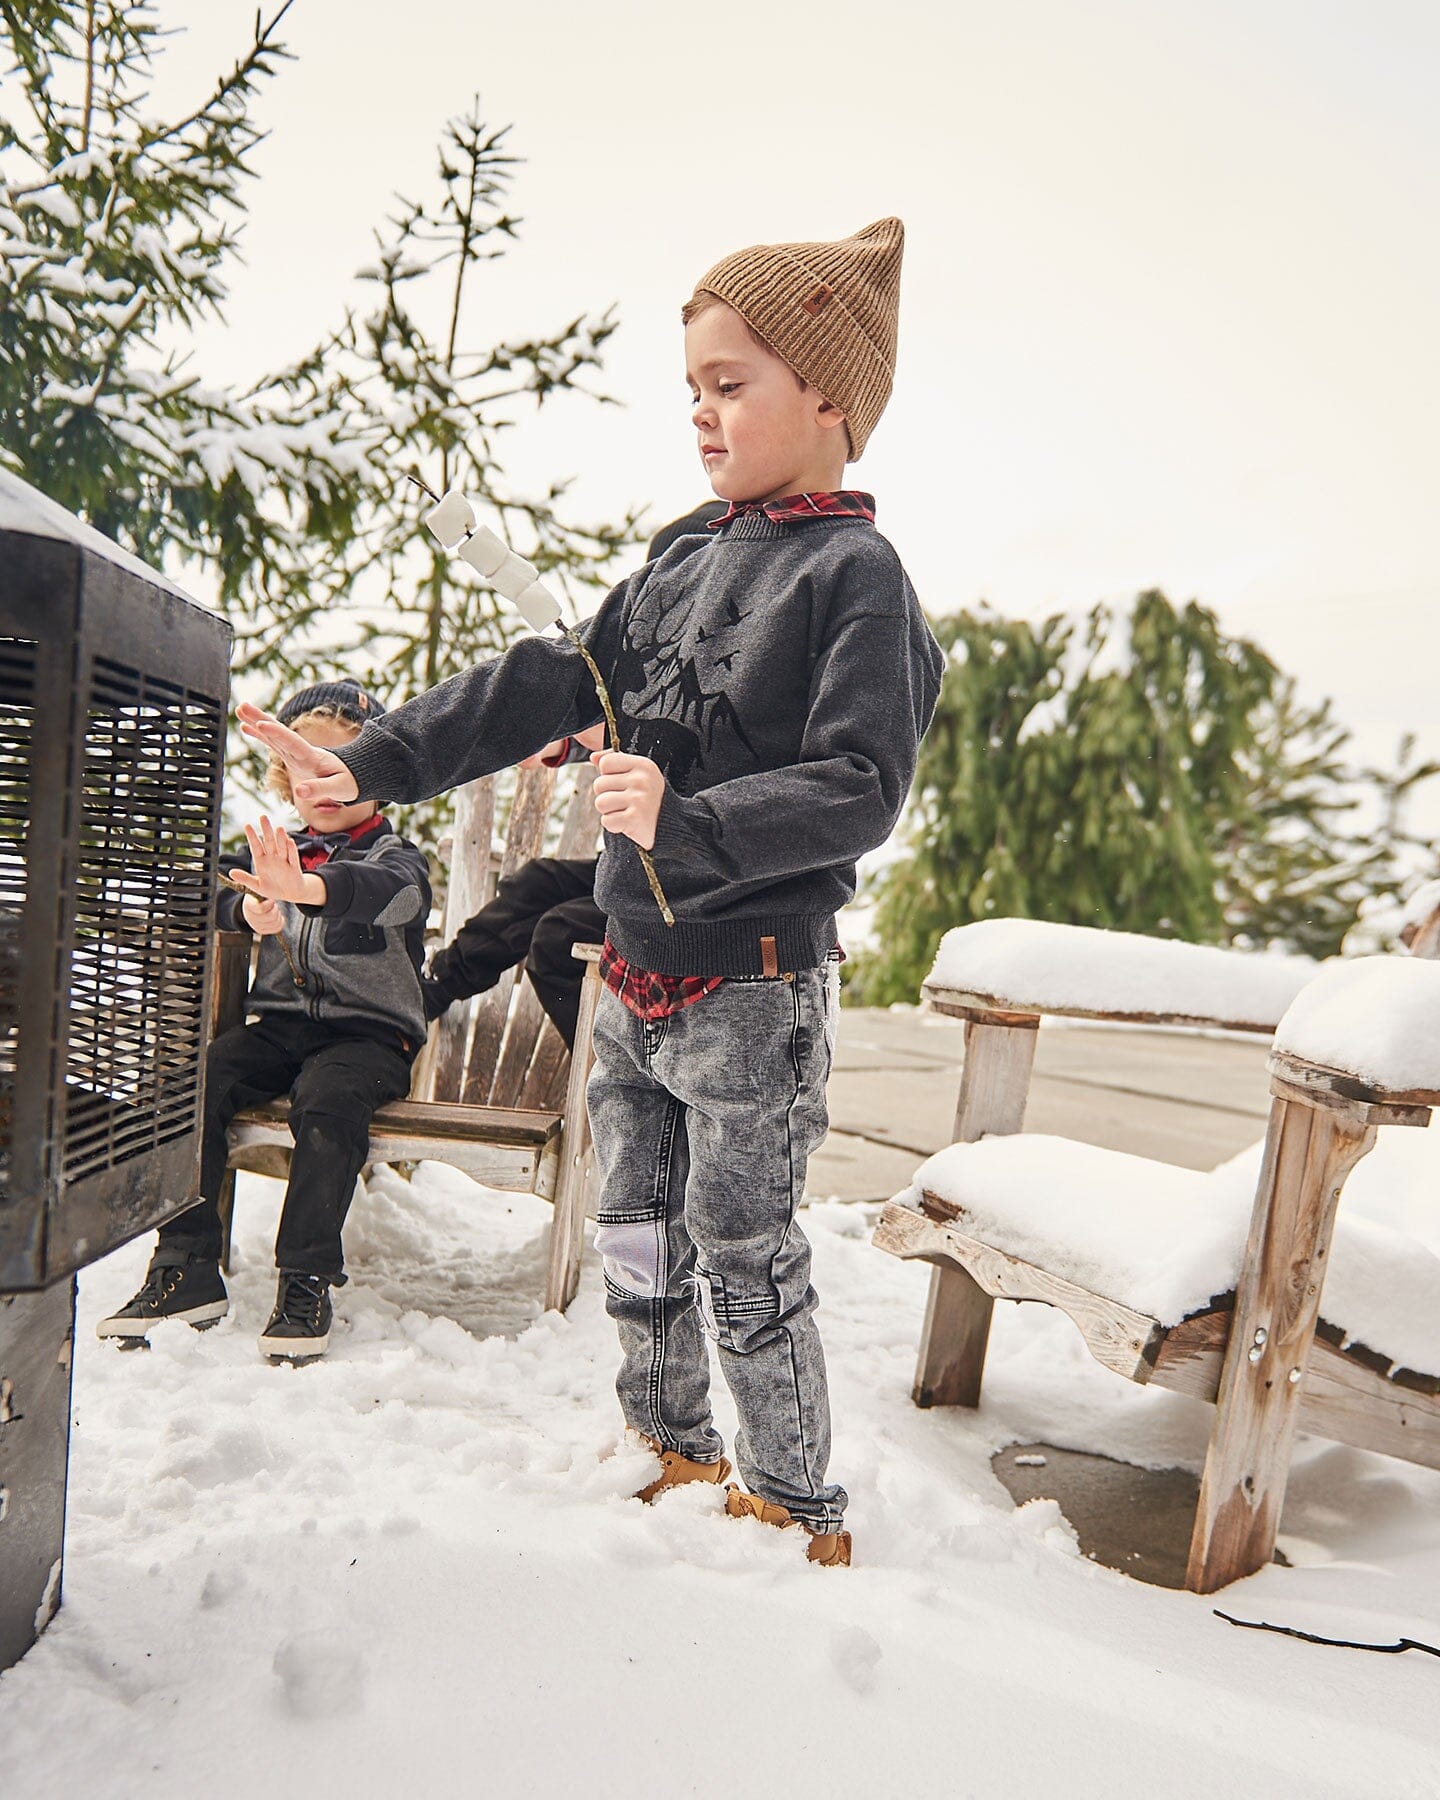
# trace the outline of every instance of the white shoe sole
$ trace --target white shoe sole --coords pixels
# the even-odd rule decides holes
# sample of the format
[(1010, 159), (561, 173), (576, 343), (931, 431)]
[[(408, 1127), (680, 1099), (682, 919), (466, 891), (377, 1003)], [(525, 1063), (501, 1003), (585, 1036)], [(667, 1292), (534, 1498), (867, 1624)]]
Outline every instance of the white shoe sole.
[(299, 1339), (291, 1337), (271, 1337), (262, 1334), (258, 1341), (259, 1348), (262, 1354), (271, 1358), (296, 1361), (309, 1360), (322, 1356), (327, 1351), (330, 1339), (328, 1331), (323, 1337)]
[(175, 1321), (187, 1323), (197, 1328), (216, 1322), (228, 1314), (228, 1299), (204, 1304), (178, 1312), (167, 1313), (148, 1320), (115, 1316), (98, 1321), (95, 1334), (102, 1340), (113, 1338), (144, 1338), (155, 1325)]

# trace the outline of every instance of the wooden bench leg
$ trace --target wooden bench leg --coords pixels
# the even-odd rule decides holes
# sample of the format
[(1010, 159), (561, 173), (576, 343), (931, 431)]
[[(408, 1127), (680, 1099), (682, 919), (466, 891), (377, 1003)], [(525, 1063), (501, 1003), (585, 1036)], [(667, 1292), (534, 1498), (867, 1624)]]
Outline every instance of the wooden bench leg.
[(1285, 1492), (1306, 1362), (1313, 1341), (1337, 1202), (1346, 1174), (1374, 1143), (1375, 1129), (1358, 1106), (1351, 1115), (1278, 1095), (1272, 1104), (1264, 1156), (1197, 1509), (1186, 1580), (1189, 1590), (1207, 1594), (1266, 1565), (1272, 1558)]
[[(978, 1405), (993, 1302), (964, 1269), (938, 1266), (933, 1270), (912, 1395), (917, 1406)], [(1038, 1032), (1038, 1016), (1000, 1014), (1000, 1023), (974, 1019), (966, 1021), (964, 1062), (952, 1142), (972, 1142), (988, 1134), (1012, 1134), (1022, 1127)]]
[(929, 1295), (922, 1333), (912, 1398), (917, 1406), (953, 1405), (978, 1406), (994, 1301), (965, 1270), (955, 1267), (933, 1267)]
[(603, 987), (596, 962), (588, 964), (582, 988), (564, 1112), (564, 1127), (560, 1144), (560, 1165), (555, 1194), (545, 1301), (546, 1310), (565, 1310), (578, 1290), (586, 1208), (587, 1172), (591, 1154), (591, 1141), (585, 1093), (594, 1057), (592, 1028)]

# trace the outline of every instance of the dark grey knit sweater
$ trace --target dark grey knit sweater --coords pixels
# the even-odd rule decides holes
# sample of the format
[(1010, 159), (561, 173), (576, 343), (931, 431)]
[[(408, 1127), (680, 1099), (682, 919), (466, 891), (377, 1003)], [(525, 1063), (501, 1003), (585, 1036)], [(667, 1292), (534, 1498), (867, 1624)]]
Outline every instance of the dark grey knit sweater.
[[(653, 757), (667, 777), (653, 857), (678, 923), (665, 926), (630, 839), (608, 835), (595, 886), (615, 947), (628, 961), (661, 974), (734, 975), (762, 973), (761, 938), (773, 938), (780, 970), (817, 965), (835, 942), (834, 913), (853, 897), (858, 856), (884, 842), (896, 823), (938, 693), (943, 660), (894, 550), (867, 520), (847, 516), (777, 522), (755, 511), (706, 538), (686, 536), (617, 587), (581, 632), (609, 684), (627, 752)], [(573, 646), (558, 637), (532, 637), (371, 722), (340, 754), (367, 799), (413, 801), (509, 765), (554, 739), (587, 728), (602, 717), (588, 670)]]

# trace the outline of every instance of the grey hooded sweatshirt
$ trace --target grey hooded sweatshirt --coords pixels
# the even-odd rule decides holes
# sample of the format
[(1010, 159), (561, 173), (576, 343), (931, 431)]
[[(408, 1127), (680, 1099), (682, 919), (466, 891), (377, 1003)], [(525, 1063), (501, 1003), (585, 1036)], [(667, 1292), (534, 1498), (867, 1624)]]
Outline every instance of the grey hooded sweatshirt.
[[(339, 1031), (400, 1044), (406, 1054), (415, 1054), (428, 1032), (419, 979), (424, 953), (424, 927), (431, 903), (427, 864), (421, 851), (382, 819), (377, 827), (352, 841), (348, 833), (325, 838), (302, 832), (290, 833), (302, 850), (319, 842), (330, 847), (329, 859), (313, 870), (327, 887), (326, 903), (318, 907), (279, 902), (285, 917), (284, 938), (305, 985), (300, 987), (274, 935), (263, 937), (246, 1010), (264, 1015), (290, 1015), (333, 1024)], [(241, 894), (222, 888), (217, 904), (217, 923), (221, 929), (248, 931)], [(251, 868), (249, 853), (221, 857), (222, 871)]]

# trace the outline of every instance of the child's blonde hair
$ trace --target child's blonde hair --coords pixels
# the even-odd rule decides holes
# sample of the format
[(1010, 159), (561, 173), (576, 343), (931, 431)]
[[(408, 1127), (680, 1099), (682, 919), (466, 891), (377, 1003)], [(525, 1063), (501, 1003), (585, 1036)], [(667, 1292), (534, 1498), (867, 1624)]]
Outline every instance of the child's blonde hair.
[[(302, 727), (312, 721), (331, 721), (344, 725), (349, 729), (351, 739), (358, 736), (362, 727), (346, 716), (336, 706), (322, 704), (305, 711), (288, 721), (290, 729), (300, 732)], [(293, 804), (294, 799), (289, 768), (273, 750), (269, 756), (264, 786), (287, 804)]]

